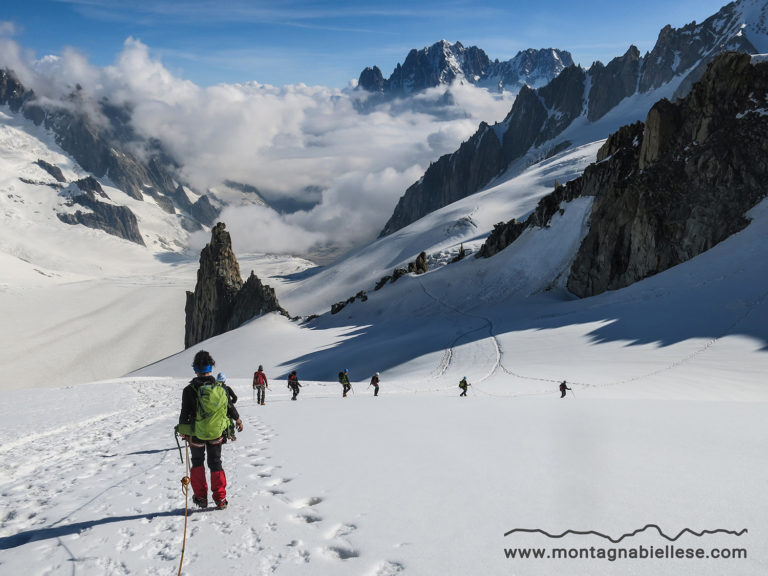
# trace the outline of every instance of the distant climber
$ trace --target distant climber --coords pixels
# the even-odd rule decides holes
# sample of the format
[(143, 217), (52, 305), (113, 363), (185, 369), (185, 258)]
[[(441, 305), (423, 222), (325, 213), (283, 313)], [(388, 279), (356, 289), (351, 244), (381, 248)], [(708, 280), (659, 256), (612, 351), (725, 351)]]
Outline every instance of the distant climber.
[(378, 396), (379, 390), (379, 384), (380, 380), (378, 371), (373, 376), (369, 385), (370, 386), (374, 386), (374, 396)]
[(299, 389), (303, 386), (298, 382), (297, 374), (294, 369), (289, 375), (288, 382), (288, 387), (292, 390), (293, 394), (291, 400), (296, 401), (299, 393)]
[(469, 386), (471, 386), (472, 385), (467, 382), (466, 376), (464, 376), (460, 382), (458, 387), (462, 389), (462, 394), (461, 392), (460, 397), (462, 396), (466, 397), (467, 395), (467, 391)]
[(338, 378), (343, 387), (343, 397), (346, 397), (348, 392), (351, 388), (351, 386), (348, 375), (349, 371), (348, 369), (344, 369), (344, 371), (339, 373)]
[(265, 389), (269, 389), (268, 380), (263, 370), (263, 366), (259, 364), (258, 369), (254, 374), (253, 379), (253, 389), (257, 391), (257, 403), (260, 405), (265, 405)]
[(564, 381), (563, 380), (559, 386), (559, 387), (561, 394), (561, 398), (563, 398), (566, 396), (566, 392), (567, 390), (571, 390), (571, 388), (567, 387), (567, 384), (565, 380)]

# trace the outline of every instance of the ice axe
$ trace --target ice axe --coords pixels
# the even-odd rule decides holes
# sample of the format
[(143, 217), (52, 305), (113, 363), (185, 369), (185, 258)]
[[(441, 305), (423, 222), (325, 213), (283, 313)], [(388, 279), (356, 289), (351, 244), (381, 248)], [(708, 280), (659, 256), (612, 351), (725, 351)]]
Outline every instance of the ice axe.
[(180, 456), (181, 462), (183, 465), (184, 461), (184, 460), (181, 447), (179, 441), (179, 437), (178, 432), (176, 427), (174, 427), (174, 437), (176, 441)]

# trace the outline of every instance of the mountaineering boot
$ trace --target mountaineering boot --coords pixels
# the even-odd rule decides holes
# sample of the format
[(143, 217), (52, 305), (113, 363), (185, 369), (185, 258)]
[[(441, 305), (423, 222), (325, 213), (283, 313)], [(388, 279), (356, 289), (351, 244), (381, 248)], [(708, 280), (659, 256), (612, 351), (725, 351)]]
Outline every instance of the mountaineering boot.
[(225, 499), (221, 500), (216, 501), (216, 505), (217, 509), (221, 510), (226, 509), (228, 505), (228, 501)]
[(224, 470), (220, 470), (216, 471), (211, 471), (211, 489), (213, 496), (213, 500), (218, 504), (223, 501), (226, 502), (226, 478)]
[(190, 482), (193, 492), (193, 502), (197, 505), (201, 507), (207, 506), (207, 496), (208, 488), (204, 466), (198, 466), (190, 468)]

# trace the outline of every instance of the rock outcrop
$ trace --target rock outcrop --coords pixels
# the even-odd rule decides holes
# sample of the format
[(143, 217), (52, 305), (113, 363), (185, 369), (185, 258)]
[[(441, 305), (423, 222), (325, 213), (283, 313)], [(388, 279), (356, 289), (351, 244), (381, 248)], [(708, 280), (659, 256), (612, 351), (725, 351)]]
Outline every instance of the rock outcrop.
[(276, 296), (274, 289), (262, 283), (252, 270), (250, 275), (236, 295), (232, 313), (227, 323), (227, 330), (235, 329), (253, 318), (267, 313), (276, 311), (289, 318), (288, 312), (281, 307)]
[(57, 217), (64, 223), (73, 225), (80, 224), (91, 228), (103, 230), (109, 234), (122, 238), (143, 246), (145, 244), (139, 229), (136, 216), (128, 207), (99, 201), (91, 190), (70, 197), (70, 205), (79, 205), (87, 209), (87, 211), (77, 210), (74, 214), (66, 213), (57, 213)]
[[(588, 296), (623, 287), (685, 261), (703, 252), (744, 227), (748, 222), (744, 214), (768, 193), (768, 63), (752, 64), (748, 55), (727, 53), (715, 59), (688, 96), (677, 104), (661, 101), (650, 110), (642, 135), (636, 132), (630, 142), (616, 138), (607, 142), (603, 157), (621, 156), (630, 160), (617, 168), (610, 184), (597, 187), (588, 232), (573, 263), (568, 282), (569, 290), (579, 296)], [(585, 172), (582, 186), (592, 177)]]
[(97, 195), (101, 196), (103, 198), (108, 198), (108, 195), (104, 191), (99, 182), (92, 176), (88, 176), (75, 182), (75, 185), (82, 191), (88, 193), (92, 196)]
[(57, 182), (62, 183), (66, 182), (66, 178), (64, 177), (63, 173), (59, 167), (51, 164), (39, 158), (35, 163), (53, 177)]
[(197, 281), (194, 292), (187, 292), (185, 311), (185, 348), (190, 347), (204, 340), (238, 327), (249, 320), (258, 315), (276, 311), (288, 317), (287, 312), (280, 307), (273, 289), (263, 284), (252, 272), (247, 282), (243, 283), (239, 265), (232, 249), (231, 239), (224, 223), (220, 222), (213, 227), (210, 243), (205, 246), (201, 252)]

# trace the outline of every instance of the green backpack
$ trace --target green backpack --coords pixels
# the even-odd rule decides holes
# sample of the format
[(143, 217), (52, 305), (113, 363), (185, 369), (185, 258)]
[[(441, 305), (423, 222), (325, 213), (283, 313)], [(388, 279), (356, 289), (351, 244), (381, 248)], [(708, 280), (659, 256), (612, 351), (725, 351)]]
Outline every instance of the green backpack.
[(225, 388), (218, 383), (200, 385), (197, 391), (197, 410), (194, 428), (194, 436), (202, 440), (211, 440), (219, 438), (230, 425), (230, 420), (227, 415), (228, 399)]

